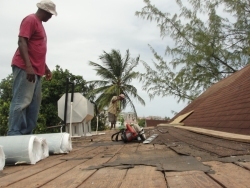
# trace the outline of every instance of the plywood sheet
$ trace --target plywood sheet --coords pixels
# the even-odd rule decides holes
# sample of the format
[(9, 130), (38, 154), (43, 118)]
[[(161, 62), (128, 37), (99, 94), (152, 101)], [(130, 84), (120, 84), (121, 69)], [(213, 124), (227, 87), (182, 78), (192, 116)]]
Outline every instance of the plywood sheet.
[(158, 171), (156, 171), (155, 167), (149, 166), (136, 166), (133, 168), (129, 169), (124, 179), (123, 180), (121, 185), (120, 188), (146, 188), (144, 187), (151, 188), (167, 188), (167, 184), (166, 183), (165, 178), (162, 172)]
[(214, 172), (214, 173), (207, 174), (210, 176), (218, 182), (225, 187), (230, 188), (240, 188), (244, 187), (245, 188), (249, 187), (250, 183), (250, 178), (249, 180), (250, 175), (250, 171), (231, 163), (223, 163), (215, 161), (210, 161), (212, 162), (204, 162), (204, 164), (209, 165)]
[(184, 172), (165, 172), (165, 174), (167, 181), (169, 187), (172, 188), (178, 187), (185, 188), (212, 188), (221, 188), (221, 186), (213, 180), (203, 172), (199, 171), (188, 171)]
[(189, 112), (179, 116), (176, 118), (171, 122), (169, 123), (172, 124), (176, 124), (180, 123), (191, 114), (194, 112), (193, 110)]

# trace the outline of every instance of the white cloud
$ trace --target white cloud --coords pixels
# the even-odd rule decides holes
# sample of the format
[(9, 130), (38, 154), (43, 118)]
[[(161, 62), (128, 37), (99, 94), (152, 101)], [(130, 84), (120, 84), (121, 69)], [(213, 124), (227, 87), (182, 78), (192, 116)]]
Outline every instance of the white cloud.
[[(164, 53), (165, 47), (172, 41), (168, 39), (161, 40), (160, 33), (156, 23), (141, 19), (135, 16), (135, 12), (141, 10), (145, 5), (142, 0), (76, 0), (72, 1), (60, 0), (54, 0), (57, 6), (58, 16), (54, 17), (46, 23), (44, 23), (48, 38), (48, 44), (47, 63), (51, 69), (55, 69), (55, 65), (60, 65), (63, 69), (67, 69), (72, 73), (76, 75), (82, 75), (85, 80), (89, 81), (97, 78), (92, 68), (88, 64), (89, 61), (99, 62), (98, 58), (103, 51), (110, 52), (111, 49), (119, 49), (123, 55), (128, 48), (132, 57), (140, 56), (140, 58), (148, 63), (152, 62), (153, 56), (148, 46), (149, 43), (155, 48)], [(0, 71), (0, 81), (12, 72), (10, 65), (12, 57), (17, 47), (17, 38), (20, 22), (27, 15), (36, 12), (36, 3), (39, 1), (24, 0), (20, 1), (12, 0), (0, 0), (0, 16), (1, 34), (0, 39), (2, 47), (0, 53), (1, 68)], [(139, 116), (144, 116), (155, 115), (172, 117), (171, 110), (178, 111), (182, 109), (185, 104), (177, 104), (177, 101), (172, 97), (164, 97), (166, 98), (157, 97), (151, 101), (144, 90), (138, 89), (140, 96), (145, 99), (146, 103), (145, 108), (137, 103), (135, 105)], [(152, 2), (165, 11), (175, 12), (176, 8), (174, 1), (158, 0), (152, 0)], [(141, 66), (137, 69), (142, 69)]]

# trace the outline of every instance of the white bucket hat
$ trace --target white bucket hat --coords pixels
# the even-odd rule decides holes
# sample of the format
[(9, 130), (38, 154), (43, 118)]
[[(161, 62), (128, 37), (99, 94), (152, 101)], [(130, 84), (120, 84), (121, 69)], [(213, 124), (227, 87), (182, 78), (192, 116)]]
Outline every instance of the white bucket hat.
[(56, 7), (56, 6), (52, 1), (48, 0), (42, 0), (42, 1), (36, 4), (38, 8), (39, 8), (48, 12), (56, 16), (57, 16)]

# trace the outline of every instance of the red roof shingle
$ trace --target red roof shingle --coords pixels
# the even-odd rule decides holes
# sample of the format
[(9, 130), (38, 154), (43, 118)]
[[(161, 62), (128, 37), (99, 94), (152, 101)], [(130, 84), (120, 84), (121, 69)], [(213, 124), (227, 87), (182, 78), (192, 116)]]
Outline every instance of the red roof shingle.
[(190, 116), (186, 118), (183, 122), (186, 126), (190, 126), (210, 129), (241, 134), (250, 135), (250, 70), (250, 65), (246, 66), (246, 67), (213, 85), (191, 103), (174, 117), (173, 119), (192, 110), (195, 110)]

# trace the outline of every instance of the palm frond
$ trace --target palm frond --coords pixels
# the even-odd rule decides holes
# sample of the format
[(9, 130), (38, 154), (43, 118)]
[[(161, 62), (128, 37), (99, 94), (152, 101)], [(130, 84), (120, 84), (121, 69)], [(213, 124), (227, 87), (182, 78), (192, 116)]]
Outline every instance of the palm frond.
[(136, 110), (132, 100), (130, 99), (134, 98), (138, 101), (143, 105), (145, 105), (144, 100), (138, 95), (136, 87), (130, 85), (133, 80), (138, 78), (139, 73), (132, 70), (137, 66), (139, 62), (140, 56), (139, 56), (134, 59), (130, 57), (129, 49), (126, 52), (123, 59), (119, 50), (113, 50), (109, 53), (104, 51), (102, 55), (98, 56), (103, 64), (99, 64), (91, 61), (88, 63), (95, 68), (93, 69), (96, 70), (97, 76), (100, 76), (101, 80), (93, 80), (86, 83), (95, 85), (95, 88), (88, 93), (89, 97), (94, 95), (97, 96), (95, 102), (99, 108), (97, 109), (102, 109), (108, 106), (113, 96), (117, 96), (122, 93), (125, 95), (126, 99), (121, 101), (121, 109), (127, 108), (125, 106), (130, 106), (137, 115)]

